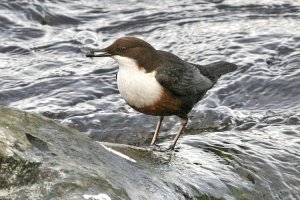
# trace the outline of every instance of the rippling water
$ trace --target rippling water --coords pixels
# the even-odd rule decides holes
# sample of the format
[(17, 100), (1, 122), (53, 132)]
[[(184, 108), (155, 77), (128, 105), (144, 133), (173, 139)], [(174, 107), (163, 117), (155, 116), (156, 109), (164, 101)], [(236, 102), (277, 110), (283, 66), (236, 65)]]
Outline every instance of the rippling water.
[[(158, 49), (167, 50), (188, 61), (203, 64), (221, 60), (225, 60), (240, 65), (238, 70), (221, 78), (216, 85), (194, 109), (191, 114), (191, 121), (179, 144), (178, 155), (194, 162), (209, 173), (213, 173), (230, 191), (232, 197), (240, 190), (247, 191), (259, 199), (300, 199), (300, 33), (300, 2), (296, 0), (248, 0), (164, 1), (154, 1), (150, 4), (140, 1), (90, 1), (2, 0), (0, 6), (0, 104), (43, 114), (88, 134), (96, 140), (142, 145), (149, 145), (157, 118), (137, 113), (127, 106), (118, 93), (115, 76), (118, 66), (110, 59), (89, 59), (84, 56), (84, 46), (104, 47), (119, 37), (126, 35), (137, 36), (146, 40)], [(160, 141), (164, 145), (170, 142), (179, 125), (176, 117), (170, 117), (163, 126)]]

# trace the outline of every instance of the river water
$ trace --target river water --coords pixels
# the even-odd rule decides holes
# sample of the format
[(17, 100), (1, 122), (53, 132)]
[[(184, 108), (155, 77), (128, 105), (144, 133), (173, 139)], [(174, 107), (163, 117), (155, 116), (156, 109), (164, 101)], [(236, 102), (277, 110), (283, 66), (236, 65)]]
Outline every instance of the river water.
[[(119, 37), (125, 36), (136, 36), (146, 40), (157, 49), (169, 51), (190, 62), (201, 64), (222, 60), (238, 64), (238, 70), (221, 78), (218, 82), (195, 107), (190, 115), (191, 120), (183, 136), (179, 142), (176, 155), (194, 163), (204, 172), (220, 181), (228, 190), (231, 195), (221, 196), (225, 199), (234, 199), (238, 191), (243, 191), (257, 199), (300, 199), (300, 2), (296, 0), (251, 0), (161, 1), (155, 0), (150, 3), (132, 0), (122, 1), (103, 1), (91, 0), (87, 1), (43, 0), (1, 0), (0, 8), (0, 104), (42, 114), (87, 134), (95, 140), (145, 146), (150, 142), (157, 118), (137, 113), (128, 106), (120, 96), (116, 84), (115, 76), (118, 68), (112, 59), (106, 58), (89, 59), (85, 57), (85, 47), (105, 47)], [(169, 144), (179, 126), (178, 117), (168, 117), (164, 124), (158, 141), (164, 146)]]

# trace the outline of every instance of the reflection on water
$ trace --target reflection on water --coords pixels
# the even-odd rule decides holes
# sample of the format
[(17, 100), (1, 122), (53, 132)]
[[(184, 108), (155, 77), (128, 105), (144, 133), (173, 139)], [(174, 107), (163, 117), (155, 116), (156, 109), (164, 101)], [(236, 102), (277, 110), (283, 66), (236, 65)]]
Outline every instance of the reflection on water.
[[(0, 104), (43, 114), (88, 134), (96, 140), (142, 145), (148, 145), (156, 124), (156, 118), (137, 113), (127, 106), (118, 93), (115, 76), (118, 67), (111, 59), (87, 59), (84, 54), (84, 47), (104, 47), (120, 36), (128, 35), (137, 36), (146, 40), (159, 49), (166, 50), (176, 54), (187, 61), (205, 64), (219, 60), (224, 60), (238, 64), (240, 68), (235, 72), (224, 76), (191, 113), (191, 121), (179, 145), (178, 156), (184, 157), (200, 166), (198, 170), (204, 168), (211, 172), (226, 185), (233, 197), (240, 191), (246, 191), (261, 199), (300, 199), (300, 154), (299, 150), (300, 140), (300, 68), (300, 3), (294, 0), (262, 1), (211, 0), (201, 1), (155, 1), (150, 4), (140, 1), (50, 1), (11, 1), (5, 0), (0, 3)], [(178, 127), (176, 117), (169, 117), (164, 124), (160, 140), (164, 146), (169, 143)]]

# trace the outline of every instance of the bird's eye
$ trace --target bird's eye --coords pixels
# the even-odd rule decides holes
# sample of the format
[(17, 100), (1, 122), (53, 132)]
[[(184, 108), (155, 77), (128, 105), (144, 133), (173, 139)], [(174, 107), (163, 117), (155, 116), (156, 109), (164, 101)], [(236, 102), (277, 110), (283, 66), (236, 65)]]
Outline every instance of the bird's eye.
[(127, 47), (123, 46), (122, 46), (118, 48), (120, 50), (118, 51), (123, 51), (127, 49)]

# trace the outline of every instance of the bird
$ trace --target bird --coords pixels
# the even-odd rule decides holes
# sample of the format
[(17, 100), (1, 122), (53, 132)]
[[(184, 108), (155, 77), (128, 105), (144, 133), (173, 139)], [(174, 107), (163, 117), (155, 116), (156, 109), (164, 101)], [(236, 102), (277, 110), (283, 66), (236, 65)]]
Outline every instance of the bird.
[(159, 116), (159, 118), (150, 146), (155, 147), (156, 143), (163, 120), (165, 116), (179, 116), (181, 123), (180, 128), (168, 149), (174, 150), (177, 142), (188, 122), (188, 115), (196, 103), (201, 100), (208, 90), (213, 87), (221, 76), (237, 69), (237, 65), (229, 62), (221, 61), (214, 62), (210, 64), (204, 65), (194, 64), (183, 60), (177, 56), (167, 51), (157, 50), (149, 43), (139, 38), (130, 36), (126, 36), (117, 39), (112, 44), (105, 48), (101, 49), (92, 49), (85, 55), (88, 57), (111, 57), (118, 63), (119, 67), (117, 74), (117, 86), (120, 93), (128, 105), (137, 111), (149, 115)]

